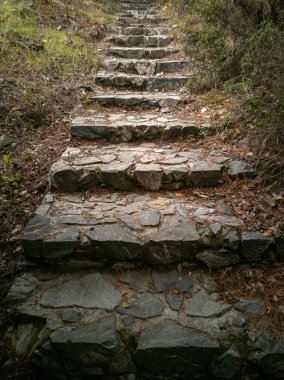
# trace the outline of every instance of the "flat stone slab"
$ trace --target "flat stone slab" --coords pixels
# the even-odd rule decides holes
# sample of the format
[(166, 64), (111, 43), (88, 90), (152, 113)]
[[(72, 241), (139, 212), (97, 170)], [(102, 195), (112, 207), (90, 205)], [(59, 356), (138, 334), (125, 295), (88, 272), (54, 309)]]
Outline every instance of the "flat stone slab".
[(51, 189), (68, 192), (91, 189), (104, 185), (120, 190), (128, 190), (136, 187), (142, 187), (148, 190), (157, 191), (161, 189), (176, 190), (186, 187), (212, 187), (217, 186), (224, 181), (223, 171), (230, 162), (230, 158), (226, 156), (226, 162), (222, 166), (218, 162), (219, 157), (209, 151), (201, 150), (184, 151), (177, 148), (165, 147), (157, 148), (145, 144), (135, 147), (121, 145), (116, 146), (96, 147), (89, 149), (69, 148), (62, 154), (61, 159), (54, 164), (50, 171), (50, 177)]
[(183, 60), (167, 60), (135, 59), (108, 59), (104, 61), (103, 67), (111, 71), (115, 71), (122, 72), (130, 74), (145, 75), (152, 75), (166, 73), (173, 73), (183, 71), (188, 71), (190, 67), (190, 62)]
[(163, 47), (170, 45), (174, 39), (170, 36), (166, 35), (155, 35), (151, 36), (139, 35), (133, 35), (125, 36), (113, 35), (115, 36), (110, 36), (106, 41), (112, 43), (121, 47)]
[(150, 92), (137, 93), (133, 92), (112, 92), (111, 94), (107, 94), (103, 93), (94, 95), (89, 97), (90, 101), (93, 101), (103, 106), (120, 106), (135, 109), (168, 108), (172, 108), (177, 106), (177, 105), (189, 103), (190, 99), (182, 96), (176, 93)]
[(214, 301), (208, 294), (202, 291), (198, 291), (193, 297), (186, 301), (185, 306), (186, 314), (192, 317), (201, 317), (208, 318), (217, 317), (227, 312), (231, 309), (231, 305), (223, 304), (219, 302)]
[(118, 290), (101, 275), (98, 273), (96, 274), (92, 274), (69, 280), (50, 289), (43, 293), (40, 302), (42, 306), (46, 307), (57, 308), (72, 307), (74, 306), (86, 308), (93, 308), (111, 310), (118, 306), (121, 300), (121, 296)]
[[(242, 225), (242, 220), (234, 215), (228, 215), (216, 210), (218, 205), (213, 202), (204, 200), (194, 201), (187, 198), (182, 198), (169, 194), (160, 195), (148, 193), (141, 195), (133, 193), (124, 194), (114, 193), (106, 193), (102, 196), (80, 195), (52, 195), (52, 203), (48, 196), (43, 205), (50, 205), (45, 215), (36, 215), (28, 224), (23, 235), (23, 247), (25, 252), (29, 257), (40, 258), (50, 261), (55, 261), (60, 258), (84, 258), (92, 260), (114, 262), (127, 260), (146, 261), (152, 264), (166, 264), (183, 261), (193, 261), (197, 252), (204, 250), (203, 245), (206, 240), (206, 246), (227, 247), (226, 237), (230, 231), (235, 232), (240, 239), (239, 229)], [(217, 239), (209, 234), (204, 241), (204, 234), (217, 217), (222, 218), (222, 232)], [(182, 291), (178, 282), (172, 282), (169, 277), (165, 283), (170, 280), (169, 287), (173, 286)], [(237, 254), (241, 259), (241, 252), (237, 250)], [(185, 284), (182, 277), (181, 284)]]
[(139, 318), (144, 319), (148, 319), (154, 317), (160, 316), (162, 314), (164, 307), (162, 302), (156, 297), (149, 293), (145, 293), (138, 298), (134, 300), (132, 304), (128, 304), (127, 307), (120, 307), (118, 310), (119, 313)]
[(136, 362), (137, 366), (152, 373), (160, 373), (161, 371), (170, 372), (179, 371), (179, 373), (188, 374), (192, 375), (194, 373), (206, 372), (208, 363), (212, 358), (220, 352), (220, 348), (218, 342), (214, 340), (210, 337), (193, 329), (187, 329), (171, 321), (163, 321), (163, 322), (142, 332), (138, 344), (136, 355)]
[(168, 26), (161, 27), (157, 27), (153, 26), (149, 27), (141, 25), (142, 26), (123, 27), (115, 25), (111, 25), (108, 29), (110, 32), (115, 33), (118, 35), (124, 36), (135, 35), (143, 35), (148, 36), (161, 35), (168, 34), (168, 33), (170, 29)]
[(107, 115), (99, 114), (94, 117), (78, 117), (71, 122), (70, 132), (72, 136), (78, 137), (90, 140), (101, 139), (107, 139), (111, 142), (115, 143), (132, 141), (137, 140), (150, 140), (156, 138), (168, 139), (178, 137), (196, 137), (204, 132), (202, 125), (198, 127), (194, 122), (176, 119), (170, 116), (161, 116), (161, 114), (151, 114), (147, 113), (139, 114), (134, 114), (128, 115), (123, 113), (121, 114), (115, 114)]
[(160, 59), (179, 53), (180, 50), (177, 48), (163, 48), (159, 47), (155, 48), (135, 47), (110, 47), (108, 50), (108, 54), (116, 56), (121, 58), (134, 59), (140, 59), (144, 58), (151, 59)]
[(109, 87), (124, 88), (130, 88), (149, 91), (154, 90), (174, 90), (186, 85), (189, 78), (184, 76), (159, 77), (153, 76), (146, 76), (127, 74), (108, 74), (104, 72), (98, 72), (96, 78), (96, 83), (105, 86)]

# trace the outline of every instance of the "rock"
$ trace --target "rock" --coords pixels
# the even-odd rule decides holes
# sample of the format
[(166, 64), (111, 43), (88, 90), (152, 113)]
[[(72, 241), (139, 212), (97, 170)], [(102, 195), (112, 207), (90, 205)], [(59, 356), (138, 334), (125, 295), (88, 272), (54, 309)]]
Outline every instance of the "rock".
[(72, 229), (67, 229), (59, 234), (45, 239), (42, 244), (42, 256), (48, 259), (52, 259), (64, 257), (72, 255), (80, 245), (80, 230), (74, 227)]
[(122, 212), (118, 212), (114, 215), (129, 227), (134, 230), (140, 231), (144, 229), (143, 228), (132, 215), (127, 214)]
[(227, 251), (213, 251), (207, 250), (197, 254), (196, 257), (199, 260), (204, 264), (210, 269), (217, 269), (228, 266), (235, 265), (240, 261), (240, 257), (238, 255), (231, 253)]
[(172, 321), (164, 321), (143, 331), (139, 339), (135, 360), (138, 368), (144, 372), (155, 373), (159, 374), (163, 372), (169, 375), (177, 372), (190, 375), (207, 372), (208, 364), (215, 355), (219, 353), (219, 344), (210, 337), (196, 330), (183, 327)]
[(63, 192), (68, 192), (70, 193), (78, 191), (79, 172), (74, 169), (66, 164), (60, 161), (59, 161), (52, 165), (49, 175), (50, 177), (50, 185), (52, 190), (56, 190), (58, 189)]
[(51, 334), (50, 338), (52, 345), (58, 352), (58, 362), (62, 361), (64, 357), (72, 361), (73, 366), (80, 368), (84, 367), (95, 368), (101, 368), (112, 374), (129, 373), (133, 373), (135, 369), (129, 354), (124, 347), (115, 328), (115, 317), (109, 317), (100, 322), (98, 325), (91, 323), (77, 328), (73, 330), (65, 329), (60, 329)]
[(273, 198), (269, 196), (265, 195), (263, 195), (259, 197), (260, 204), (265, 208), (271, 209), (275, 207), (276, 205), (276, 204)]
[(136, 271), (134, 272), (129, 272), (124, 275), (120, 276), (120, 280), (125, 283), (129, 285), (129, 287), (135, 291), (140, 292), (147, 292), (149, 287), (149, 282), (148, 284), (149, 276), (145, 273)]
[(0, 149), (8, 146), (12, 144), (13, 144), (14, 141), (12, 137), (7, 134), (2, 134), (0, 137)]
[(239, 178), (250, 177), (254, 175), (255, 175), (255, 170), (245, 162), (240, 160), (236, 160), (231, 162), (228, 172), (229, 176), (235, 179), (235, 178)]
[(246, 313), (252, 313), (256, 314), (263, 315), (266, 313), (266, 309), (264, 305), (261, 300), (255, 299), (253, 300), (237, 302), (234, 306), (234, 308), (241, 312)]
[(194, 223), (190, 223), (187, 219), (179, 216), (170, 216), (172, 217), (165, 218), (158, 232), (153, 232), (149, 237), (149, 242), (146, 246), (146, 259), (151, 263), (160, 263), (167, 264), (183, 260), (191, 259), (197, 249), (200, 238)]
[(126, 229), (121, 226), (116, 224), (100, 227), (96, 227), (85, 234), (91, 241), (91, 246), (93, 246), (95, 250), (95, 256), (99, 258), (109, 259), (117, 261), (117, 260), (134, 259), (138, 257), (141, 253), (143, 244), (136, 238), (129, 233)]
[(80, 312), (75, 310), (67, 310), (65, 311), (64, 311), (61, 317), (63, 322), (78, 322), (80, 321), (82, 316)]
[(131, 171), (132, 164), (124, 163), (118, 163), (116, 164), (108, 165), (104, 167), (101, 167), (101, 173), (103, 180), (104, 183), (116, 189), (123, 190), (129, 190), (133, 185), (129, 175), (130, 169)]
[(219, 303), (212, 300), (209, 295), (202, 291), (198, 291), (193, 297), (186, 301), (185, 306), (185, 310), (187, 315), (195, 317), (201, 317), (206, 318), (217, 317), (222, 315), (227, 312), (231, 309), (231, 305), (223, 304)]
[(241, 248), (241, 252), (244, 257), (249, 260), (258, 260), (262, 258), (263, 254), (267, 251), (269, 247), (272, 243), (273, 242), (273, 238), (264, 236), (261, 232), (246, 232), (242, 234)]
[(229, 249), (235, 251), (237, 251), (239, 248), (240, 244), (240, 240), (238, 235), (236, 231), (231, 231), (226, 235), (225, 239), (225, 243), (226, 242)]
[(218, 379), (224, 379), (228, 380), (233, 379), (239, 379), (240, 377), (242, 365), (242, 359), (238, 350), (234, 347), (232, 347), (216, 360), (214, 361), (211, 369), (211, 373)]
[(27, 274), (23, 274), (22, 276), (18, 277), (14, 280), (14, 282), (8, 292), (6, 299), (7, 302), (22, 302), (26, 300), (33, 292), (36, 289), (37, 285), (37, 281), (35, 277), (31, 275)]
[(122, 314), (128, 315), (139, 318), (144, 319), (146, 319), (158, 316), (162, 314), (164, 307), (163, 303), (160, 300), (149, 293), (145, 293), (142, 295), (134, 301), (130, 307), (124, 308), (126, 307), (122, 307), (118, 308), (118, 312)]
[(147, 165), (141, 164), (137, 164), (135, 170), (135, 176), (138, 181), (144, 188), (148, 190), (157, 191), (160, 189), (162, 182), (163, 173), (162, 169), (159, 165), (155, 164)]
[(112, 310), (120, 304), (121, 296), (118, 290), (100, 274), (93, 274), (87, 275), (67, 281), (48, 290), (42, 294), (40, 304), (45, 307), (59, 308), (76, 306), (90, 309), (95, 308), (108, 310)]
[(206, 136), (214, 136), (216, 133), (216, 128), (209, 124), (201, 124), (200, 127), (200, 133)]
[(138, 218), (140, 222), (143, 226), (155, 226), (159, 225), (160, 221), (160, 212), (152, 210), (143, 210), (138, 213)]
[(219, 184), (223, 181), (222, 170), (221, 166), (217, 164), (208, 163), (205, 161), (200, 161), (196, 163), (195, 162), (188, 177), (186, 183), (187, 186), (202, 186), (206, 187), (215, 186)]
[(244, 314), (245, 315), (241, 315), (236, 318), (233, 322), (233, 324), (234, 326), (242, 328), (245, 327), (249, 319), (249, 316)]
[(202, 273), (198, 275), (198, 279), (201, 283), (204, 288), (210, 293), (213, 293), (217, 291), (218, 290), (218, 286), (217, 284), (212, 277), (210, 277)]
[(36, 216), (31, 219), (25, 228), (22, 241), (22, 245), (24, 250), (29, 256), (39, 258), (42, 252), (42, 246), (44, 238), (48, 235), (52, 228), (49, 217), (41, 216)]
[(167, 294), (166, 298), (168, 303), (173, 310), (178, 311), (179, 311), (183, 301), (183, 295)]
[(157, 292), (169, 292), (173, 290), (175, 290), (181, 292), (188, 292), (188, 291), (193, 289), (194, 285), (194, 281), (188, 276), (186, 274), (175, 271), (170, 271), (172, 272), (162, 272), (164, 273), (153, 272), (152, 275), (153, 280), (155, 288)]

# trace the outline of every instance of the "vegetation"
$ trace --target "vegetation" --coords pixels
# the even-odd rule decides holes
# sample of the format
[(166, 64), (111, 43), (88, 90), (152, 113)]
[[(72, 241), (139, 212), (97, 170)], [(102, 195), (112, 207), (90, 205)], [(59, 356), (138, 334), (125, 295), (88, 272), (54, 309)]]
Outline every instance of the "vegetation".
[[(103, 5), (98, 1), (86, 0), (8, 0), (0, 2), (0, 105), (0, 129), (19, 134), (19, 128), (42, 125), (46, 121), (50, 122), (51, 117), (60, 102), (62, 102), (62, 108), (68, 106), (69, 100), (73, 105), (72, 99), (75, 83), (82, 82), (83, 78), (95, 70), (99, 59), (96, 49), (96, 42), (101, 36), (103, 30), (102, 26), (111, 21), (108, 2), (104, 0)], [(70, 82), (74, 85), (71, 89)]]
[(284, 4), (282, 0), (169, 0), (169, 7), (171, 12), (178, 16), (178, 25), (186, 37), (185, 46), (187, 53), (194, 57), (194, 71), (190, 84), (191, 88), (196, 91), (201, 91), (218, 88), (241, 96), (243, 104), (242, 112), (237, 115), (235, 122), (242, 125), (244, 130), (250, 133), (252, 142), (257, 153), (262, 171), (262, 179), (279, 184), (283, 176), (283, 157), (284, 135), (283, 131), (284, 115)]

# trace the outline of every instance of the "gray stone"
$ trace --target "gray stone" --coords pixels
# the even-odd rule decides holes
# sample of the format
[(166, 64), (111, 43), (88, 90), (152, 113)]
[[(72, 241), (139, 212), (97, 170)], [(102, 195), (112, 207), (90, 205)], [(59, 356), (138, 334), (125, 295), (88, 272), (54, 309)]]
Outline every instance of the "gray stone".
[(37, 285), (37, 281), (35, 277), (31, 275), (27, 274), (23, 274), (22, 276), (16, 278), (8, 292), (6, 299), (7, 302), (22, 302), (26, 300), (33, 292), (36, 289)]
[(119, 313), (135, 317), (142, 319), (146, 319), (158, 316), (162, 314), (164, 307), (163, 303), (159, 299), (148, 293), (145, 293), (138, 298), (128, 307), (120, 307), (117, 309)]
[(62, 232), (43, 241), (42, 251), (42, 255), (44, 258), (51, 259), (59, 258), (71, 255), (79, 248), (80, 244), (80, 233), (79, 229), (73, 227)]
[(266, 313), (266, 309), (264, 305), (261, 300), (256, 299), (251, 300), (238, 302), (234, 305), (234, 306), (236, 310), (246, 313), (252, 313), (256, 314), (263, 315)]
[(144, 229), (143, 228), (137, 221), (134, 217), (134, 216), (121, 212), (118, 212), (114, 215), (129, 227), (134, 230), (140, 231)]
[(61, 317), (63, 322), (69, 322), (73, 323), (74, 322), (78, 322), (80, 321), (82, 316), (80, 312), (75, 310), (68, 310), (64, 311)]
[(235, 265), (240, 261), (240, 257), (237, 255), (227, 251), (215, 251), (207, 250), (197, 254), (196, 257), (199, 260), (204, 264), (210, 269), (217, 269), (228, 266)]
[(175, 271), (170, 271), (172, 272), (163, 272), (161, 273), (157, 272), (153, 272), (152, 275), (153, 280), (155, 288), (157, 292), (169, 292), (173, 290), (175, 290), (181, 292), (187, 292), (193, 289), (194, 285), (194, 281), (188, 276), (186, 274)]
[(217, 284), (212, 277), (210, 277), (202, 273), (198, 275), (198, 279), (201, 283), (204, 288), (210, 293), (213, 293), (217, 291), (218, 290), (218, 286)]
[(145, 273), (136, 271), (134, 272), (129, 272), (122, 276), (120, 276), (121, 281), (129, 285), (129, 287), (135, 291), (140, 292), (146, 292), (148, 291), (149, 283), (148, 284), (149, 277), (147, 273)]
[(219, 379), (224, 379), (228, 380), (235, 379), (239, 379), (240, 377), (242, 366), (242, 359), (238, 350), (234, 347), (232, 347), (216, 360), (213, 363), (211, 371), (212, 374)]
[(255, 170), (245, 162), (240, 160), (236, 160), (231, 162), (228, 172), (229, 176), (233, 178), (239, 178), (250, 177), (254, 175), (255, 175)]
[(284, 237), (279, 237), (277, 238), (276, 239), (276, 255), (277, 259), (281, 262), (284, 262)]
[(129, 174), (132, 164), (124, 163), (118, 163), (116, 164), (109, 165), (107, 166), (101, 167), (101, 172), (104, 183), (114, 188), (121, 190), (129, 190), (132, 186), (133, 185), (131, 180)]
[(7, 134), (4, 134), (0, 136), (0, 149), (6, 147), (10, 145), (14, 142), (13, 138)]
[(239, 315), (233, 322), (233, 324), (234, 326), (242, 328), (245, 327), (249, 319), (249, 316), (244, 314), (245, 315)]
[(160, 59), (170, 55), (173, 54), (179, 50), (175, 49), (163, 48), (159, 48), (127, 47), (110, 47), (109, 51), (112, 55), (120, 57), (120, 58), (135, 59), (139, 58), (140, 59), (144, 58), (155, 59)]
[(52, 230), (52, 226), (50, 222), (50, 217), (36, 216), (31, 219), (25, 228), (22, 241), (22, 245), (24, 250), (29, 256), (39, 258), (37, 257), (41, 257), (43, 240), (48, 234)]
[(59, 355), (57, 361), (62, 361), (61, 355), (67, 359), (80, 367), (102, 368), (112, 374), (129, 373), (133, 373), (135, 369), (129, 354), (124, 347), (115, 329), (115, 317), (109, 317), (100, 322), (98, 325), (92, 323), (85, 325), (73, 330), (65, 329), (60, 329), (51, 334), (50, 338), (52, 345), (57, 351)]
[(76, 192), (78, 188), (78, 184), (80, 173), (65, 163), (59, 161), (52, 166), (49, 176), (50, 176), (50, 185), (52, 190), (59, 190), (65, 192)]
[(144, 188), (148, 190), (157, 191), (160, 189), (162, 182), (163, 173), (162, 169), (159, 165), (155, 164), (147, 165), (141, 164), (137, 164), (135, 170), (135, 176), (138, 181)]
[(153, 232), (149, 237), (149, 241), (146, 247), (146, 258), (151, 263), (160, 263), (167, 264), (183, 260), (192, 259), (197, 249), (200, 238), (194, 223), (189, 223), (187, 219), (179, 216), (174, 216), (165, 218), (158, 232)]
[(187, 179), (187, 186), (202, 186), (206, 187), (215, 186), (223, 182), (222, 168), (219, 164), (209, 163), (205, 161), (200, 161), (194, 164), (189, 175)]
[(143, 226), (155, 226), (159, 225), (160, 221), (160, 214), (158, 211), (150, 210), (143, 210), (138, 213), (138, 218), (140, 222)]
[(267, 251), (269, 247), (272, 243), (273, 242), (273, 238), (264, 236), (261, 232), (255, 231), (257, 232), (246, 232), (242, 234), (241, 248), (241, 252), (244, 257), (249, 260), (258, 260), (262, 258), (263, 254)]
[(135, 323), (135, 319), (131, 316), (126, 316), (128, 315), (124, 316), (123, 315), (122, 320), (123, 322), (126, 327), (133, 325)]
[(141, 254), (143, 243), (129, 233), (126, 229), (121, 226), (116, 224), (100, 227), (96, 227), (86, 233), (86, 235), (91, 241), (91, 246), (93, 246), (95, 250), (95, 257), (102, 258), (107, 258), (111, 260), (118, 261), (116, 260), (135, 259)]
[(78, 306), (76, 307), (93, 308), (112, 310), (118, 306), (121, 300), (121, 296), (118, 290), (101, 275), (96, 273), (69, 280), (50, 289), (43, 293), (41, 297), (40, 304), (45, 307), (60, 308)]
[(165, 321), (142, 331), (138, 344), (135, 361), (139, 369), (143, 369), (143, 372), (158, 373), (165, 372), (169, 374), (178, 372), (181, 374), (190, 374), (190, 376), (197, 373), (207, 372), (208, 364), (220, 351), (218, 343), (210, 337), (196, 330), (186, 328), (179, 325), (172, 321)]
[(168, 303), (173, 310), (178, 311), (179, 311), (183, 301), (183, 295), (169, 294), (167, 294), (166, 298)]
[(240, 245), (240, 239), (237, 232), (235, 231), (231, 231), (226, 235), (225, 239), (225, 243), (226, 241), (227, 245), (230, 250), (237, 251), (239, 249)]
[(208, 318), (217, 317), (222, 315), (227, 312), (231, 309), (231, 305), (223, 304), (219, 303), (212, 300), (209, 295), (202, 291), (198, 291), (196, 294), (185, 303), (185, 310), (187, 315), (194, 317), (201, 317)]

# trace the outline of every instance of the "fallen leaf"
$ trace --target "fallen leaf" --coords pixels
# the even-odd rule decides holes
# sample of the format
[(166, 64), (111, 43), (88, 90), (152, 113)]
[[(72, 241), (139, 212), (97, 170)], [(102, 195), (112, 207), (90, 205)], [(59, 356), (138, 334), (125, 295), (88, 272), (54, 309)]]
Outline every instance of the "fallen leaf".
[(126, 301), (125, 301), (120, 305), (124, 308), (129, 308), (131, 305)]
[(267, 237), (269, 237), (273, 236), (273, 230), (270, 228), (264, 232), (263, 235)]

